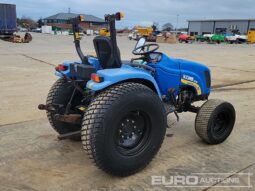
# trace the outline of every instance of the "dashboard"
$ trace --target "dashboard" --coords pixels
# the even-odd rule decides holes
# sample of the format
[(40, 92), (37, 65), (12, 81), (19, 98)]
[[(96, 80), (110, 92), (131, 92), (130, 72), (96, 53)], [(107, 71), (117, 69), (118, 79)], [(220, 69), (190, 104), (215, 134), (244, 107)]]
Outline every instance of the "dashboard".
[(161, 61), (162, 59), (162, 53), (156, 52), (151, 53), (149, 55), (149, 59), (151, 63), (157, 63)]

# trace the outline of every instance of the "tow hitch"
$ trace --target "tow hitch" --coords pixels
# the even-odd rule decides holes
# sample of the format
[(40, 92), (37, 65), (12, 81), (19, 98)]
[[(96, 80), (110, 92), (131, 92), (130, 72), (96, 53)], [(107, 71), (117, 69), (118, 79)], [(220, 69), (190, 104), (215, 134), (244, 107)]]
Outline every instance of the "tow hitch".
[[(80, 114), (66, 114), (62, 115), (60, 114), (55, 114), (54, 116), (55, 120), (57, 120), (63, 122), (77, 124), (81, 124), (82, 120), (82, 115)], [(44, 110), (52, 112), (56, 112), (56, 113), (60, 110), (59, 109), (63, 107), (63, 105), (55, 104), (57, 105), (49, 105), (42, 104), (38, 105), (38, 107), (39, 110)], [(84, 108), (84, 107), (79, 106), (79, 109)]]
[(68, 138), (77, 137), (79, 136), (80, 138), (81, 131), (76, 131), (74, 132), (63, 134), (58, 135), (58, 139), (61, 140), (70, 139)]
[[(54, 117), (54, 119), (62, 122), (76, 124), (81, 124), (82, 120), (82, 115), (78, 114), (67, 114), (63, 115), (59, 114), (55, 114)], [(52, 112), (56, 112), (64, 105), (55, 104), (57, 105), (49, 105), (42, 104), (38, 105), (38, 107), (39, 110), (44, 110)], [(75, 137), (79, 137), (81, 133), (81, 131), (76, 131), (74, 132), (58, 135), (58, 139), (61, 140), (67, 139)], [(80, 108), (85, 108), (80, 106), (79, 106), (78, 110), (83, 110)]]
[(46, 104), (39, 104), (38, 107), (39, 110), (44, 110), (52, 112), (54, 111), (55, 112), (59, 110), (59, 109), (64, 107), (64, 105), (58, 104), (50, 104), (52, 105)]
[(64, 114), (66, 115), (55, 114), (54, 118), (59, 121), (69, 123), (77, 124), (81, 124), (82, 120), (80, 119), (82, 119), (82, 115), (78, 114)]

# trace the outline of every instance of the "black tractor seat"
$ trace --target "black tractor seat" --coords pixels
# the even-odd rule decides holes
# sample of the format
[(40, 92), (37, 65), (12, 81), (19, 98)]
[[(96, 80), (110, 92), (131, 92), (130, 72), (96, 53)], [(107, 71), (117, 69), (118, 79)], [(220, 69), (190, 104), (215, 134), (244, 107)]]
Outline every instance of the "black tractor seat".
[(120, 68), (122, 64), (120, 56), (120, 53), (119, 48), (116, 48), (117, 52), (115, 54), (114, 50), (115, 50), (109, 37), (101, 36), (96, 36), (93, 41), (97, 56), (99, 60), (99, 62), (103, 69), (118, 68)]

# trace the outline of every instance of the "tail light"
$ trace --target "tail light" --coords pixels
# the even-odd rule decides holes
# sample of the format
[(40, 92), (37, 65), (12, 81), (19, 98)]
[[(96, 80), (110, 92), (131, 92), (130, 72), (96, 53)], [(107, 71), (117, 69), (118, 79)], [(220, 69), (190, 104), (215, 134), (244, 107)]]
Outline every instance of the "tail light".
[(105, 78), (101, 77), (95, 73), (92, 73), (91, 76), (91, 80), (93, 80), (95, 82), (99, 83), (104, 81), (104, 79)]
[(57, 71), (65, 71), (69, 68), (68, 67), (62, 64), (59, 64), (56, 68)]

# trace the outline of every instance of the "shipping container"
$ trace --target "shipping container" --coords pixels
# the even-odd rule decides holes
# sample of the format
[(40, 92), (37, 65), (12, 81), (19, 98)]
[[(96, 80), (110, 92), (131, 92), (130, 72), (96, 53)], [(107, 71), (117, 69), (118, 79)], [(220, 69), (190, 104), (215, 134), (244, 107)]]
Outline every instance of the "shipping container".
[(15, 32), (17, 31), (17, 24), (16, 9), (16, 5), (12, 4), (4, 4), (0, 3), (0, 35), (11, 35)]

